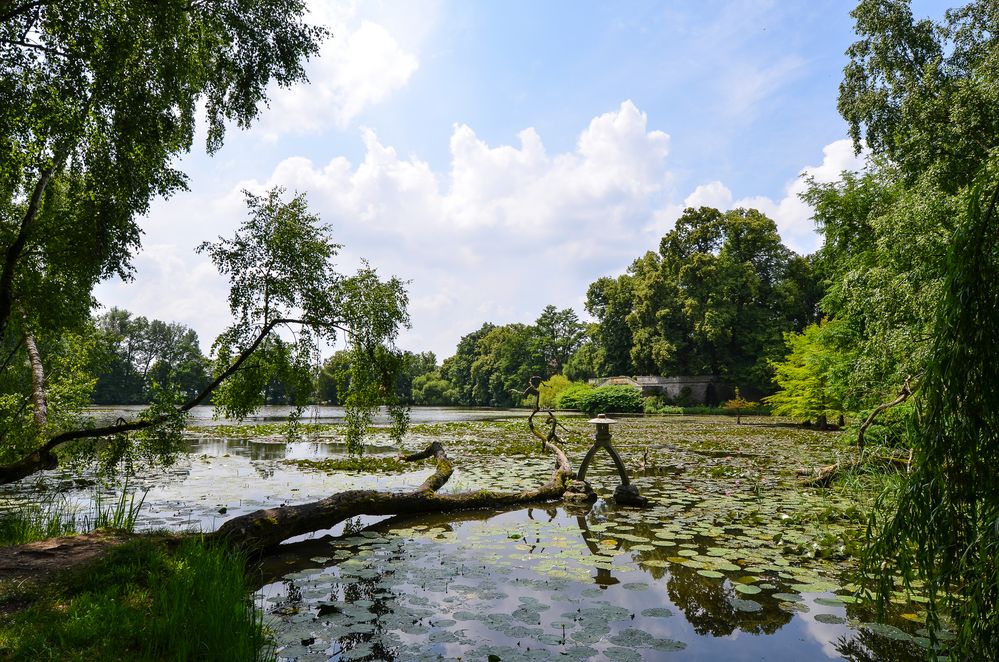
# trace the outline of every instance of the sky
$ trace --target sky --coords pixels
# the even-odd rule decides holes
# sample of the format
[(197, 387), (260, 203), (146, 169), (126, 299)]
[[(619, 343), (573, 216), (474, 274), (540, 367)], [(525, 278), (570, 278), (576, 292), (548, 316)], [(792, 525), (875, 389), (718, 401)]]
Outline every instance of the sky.
[[(348, 274), (367, 260), (380, 274), (408, 280), (412, 326), (398, 338), (401, 349), (435, 352), (439, 361), (453, 354), (458, 339), (485, 323), (533, 322), (547, 304), (574, 309), (583, 319), (587, 285), (602, 276), (616, 276), (658, 243), (686, 206), (756, 207), (775, 221), (785, 245), (804, 255), (820, 247), (808, 207), (798, 197), (806, 174), (824, 182), (862, 166), (835, 105), (847, 47), (855, 40), (846, 0), (660, 2), (397, 0), (331, 3), (314, 0), (308, 21), (328, 26), (334, 35), (307, 66), (310, 83), (271, 90), (270, 102), (250, 130), (229, 129), (224, 147), (211, 158), (204, 153), (204, 132), (176, 165), (189, 176), (189, 190), (155, 202), (141, 224), (144, 234), (131, 282), (103, 282), (94, 293), (101, 304), (195, 328), (205, 349), (232, 320), (226, 304), (227, 284), (196, 245), (232, 235), (246, 215), (243, 190), (260, 193), (275, 185), (304, 194), (343, 248), (335, 261)], [(946, 5), (928, 0), (912, 4), (915, 15), (940, 18)]]

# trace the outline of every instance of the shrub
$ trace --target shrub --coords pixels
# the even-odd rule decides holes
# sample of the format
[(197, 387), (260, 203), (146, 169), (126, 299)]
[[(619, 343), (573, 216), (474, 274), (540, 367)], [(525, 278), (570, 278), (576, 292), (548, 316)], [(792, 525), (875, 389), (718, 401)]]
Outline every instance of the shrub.
[[(539, 403), (541, 408), (551, 408), (555, 406), (557, 396), (574, 384), (569, 379), (562, 375), (554, 375), (540, 385), (539, 391), (540, 395), (540, 399)], [(527, 406), (534, 406), (533, 398), (528, 398)]]
[(684, 414), (684, 408), (667, 402), (660, 396), (651, 396), (643, 398), (643, 411), (647, 414)]
[(590, 390), (582, 399), (578, 408), (589, 414), (595, 414), (611, 412), (641, 412), (643, 408), (643, 400), (640, 390), (630, 386), (622, 385), (609, 385)]
[(568, 409), (583, 410), (582, 402), (586, 395), (595, 389), (589, 385), (584, 383), (573, 383), (558, 394), (555, 398), (555, 406), (559, 409)]

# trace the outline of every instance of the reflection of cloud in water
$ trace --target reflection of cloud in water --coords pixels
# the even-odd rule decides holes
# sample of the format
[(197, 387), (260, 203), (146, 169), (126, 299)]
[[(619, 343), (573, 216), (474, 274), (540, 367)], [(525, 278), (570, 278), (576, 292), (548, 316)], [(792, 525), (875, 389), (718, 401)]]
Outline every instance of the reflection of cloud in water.
[(799, 614), (799, 618), (805, 623), (804, 631), (809, 635), (821, 646), (821, 650), (831, 659), (841, 659), (842, 655), (836, 650), (836, 643), (839, 638), (844, 636), (848, 638), (853, 634), (849, 627), (844, 624), (828, 624), (819, 622), (814, 619), (817, 614), (811, 613)]

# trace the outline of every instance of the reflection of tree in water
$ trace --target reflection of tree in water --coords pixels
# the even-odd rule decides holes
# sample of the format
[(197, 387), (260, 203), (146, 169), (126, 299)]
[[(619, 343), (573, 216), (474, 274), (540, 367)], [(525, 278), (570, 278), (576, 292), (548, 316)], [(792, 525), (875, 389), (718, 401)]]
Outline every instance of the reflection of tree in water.
[[(667, 577), (667, 591), (671, 601), (681, 610), (696, 632), (701, 635), (726, 636), (738, 629), (752, 634), (773, 634), (792, 620), (793, 614), (780, 609), (775, 599), (758, 594), (749, 597), (763, 606), (760, 611), (748, 612), (738, 610), (732, 605), (731, 599), (741, 599), (740, 594), (725, 580), (708, 578), (698, 575), (696, 570), (671, 562), (668, 569), (639, 564), (640, 569), (658, 580)], [(649, 560), (662, 560), (673, 554), (661, 548), (654, 551), (633, 552), (636, 561)], [(589, 530), (584, 517), (576, 517), (587, 545), (594, 554), (598, 553), (598, 546), (589, 538)], [(653, 528), (648, 524), (630, 522), (635, 527), (633, 533), (648, 538), (654, 538)], [(621, 549), (628, 550), (636, 543), (622, 540), (617, 543)], [(619, 583), (617, 579), (612, 579), (613, 583)]]
[(730, 600), (741, 598), (731, 585), (721, 580), (702, 577), (693, 569), (675, 563), (671, 567), (667, 585), (667, 591), (671, 601), (681, 610), (696, 632), (702, 635), (727, 636), (737, 629), (754, 634), (773, 634), (793, 619), (793, 614), (780, 609), (773, 598), (762, 598), (762, 594), (749, 596), (763, 606), (762, 610), (755, 612), (747, 612), (736, 610)]
[[(325, 617), (342, 613), (344, 605), (355, 604), (359, 601), (371, 601), (371, 605), (366, 609), (376, 617), (371, 622), (374, 629), (370, 632), (352, 632), (329, 640), (326, 652), (330, 655), (339, 656), (364, 644), (371, 644), (371, 650), (368, 655), (351, 659), (370, 661), (380, 661), (393, 662), (398, 654), (398, 648), (386, 644), (385, 639), (386, 630), (382, 623), (382, 616), (394, 612), (395, 596), (384, 586), (383, 579), (394, 574), (393, 566), (402, 561), (402, 554), (396, 553), (379, 560), (380, 574), (374, 577), (362, 577), (353, 575), (349, 577), (329, 576), (329, 599), (319, 604), (305, 604), (301, 589), (294, 580), (282, 580), (286, 587), (286, 597), (271, 611), (288, 617), (305, 609), (316, 610), (314, 620), (329, 626), (330, 620)], [(360, 517), (344, 521), (343, 537), (355, 535), (366, 529)], [(288, 566), (281, 569), (274, 567), (271, 571), (288, 572)], [(316, 541), (308, 541), (301, 546), (306, 549)], [(335, 567), (339, 562), (331, 562), (325, 567)], [(304, 640), (302, 645), (310, 645), (312, 641)]]
[(915, 642), (898, 640), (876, 634), (867, 629), (861, 628), (849, 639), (844, 636), (839, 638), (835, 644), (836, 651), (846, 660), (850, 662), (882, 662), (902, 660), (917, 660), (926, 658), (927, 654)]

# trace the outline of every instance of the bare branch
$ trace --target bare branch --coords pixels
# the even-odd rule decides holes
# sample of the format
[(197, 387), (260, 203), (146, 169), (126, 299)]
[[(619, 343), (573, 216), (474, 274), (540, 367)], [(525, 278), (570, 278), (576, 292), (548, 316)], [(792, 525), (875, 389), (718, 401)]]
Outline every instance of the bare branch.
[(865, 443), (865, 434), (867, 430), (874, 421), (876, 417), (889, 408), (896, 406), (904, 402), (911, 396), (914, 391), (911, 387), (910, 382), (912, 377), (907, 375), (902, 388), (896, 398), (890, 402), (882, 404), (875, 408), (865, 420), (859, 429), (857, 442), (859, 450), (863, 451)]

